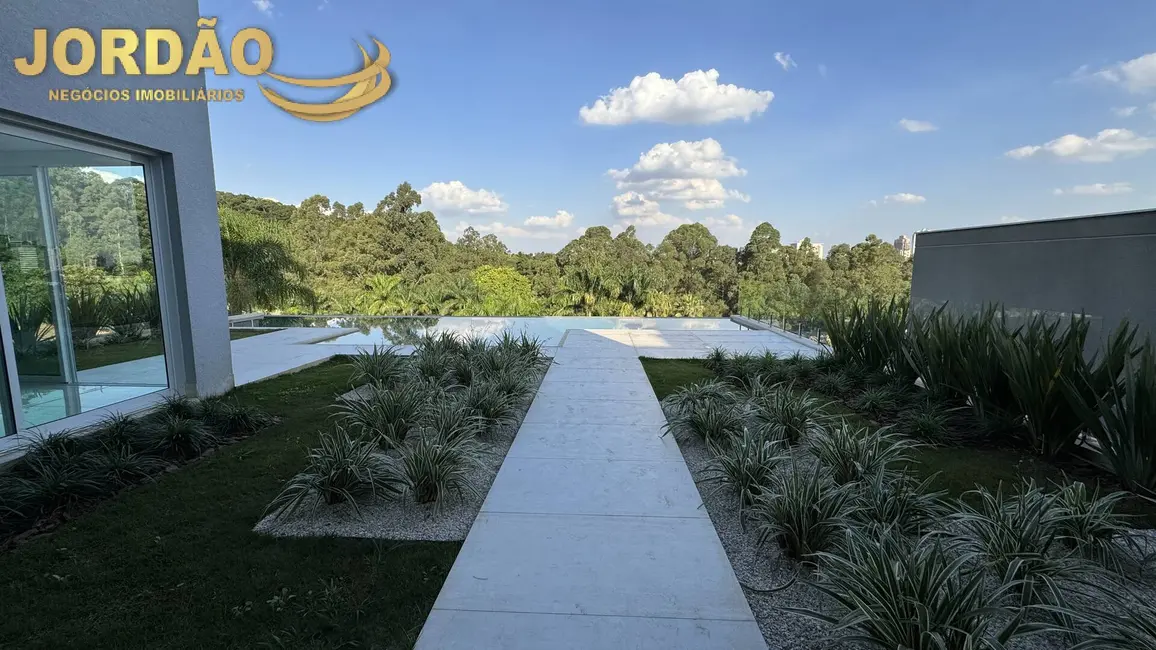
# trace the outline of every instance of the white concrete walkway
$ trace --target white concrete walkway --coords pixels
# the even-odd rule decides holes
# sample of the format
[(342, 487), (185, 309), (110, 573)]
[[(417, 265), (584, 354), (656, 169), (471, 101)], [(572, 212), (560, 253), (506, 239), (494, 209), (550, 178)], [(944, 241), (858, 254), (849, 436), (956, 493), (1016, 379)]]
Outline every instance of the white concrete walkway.
[[(641, 365), (634, 335), (645, 338), (649, 333), (570, 331), (566, 336), (432, 610), (416, 646), (422, 650), (477, 649), (738, 649), (766, 647), (725, 553), (675, 442), (660, 435), (665, 419)], [(688, 341), (664, 341), (655, 349), (677, 350)], [(745, 338), (757, 332), (733, 333)]]

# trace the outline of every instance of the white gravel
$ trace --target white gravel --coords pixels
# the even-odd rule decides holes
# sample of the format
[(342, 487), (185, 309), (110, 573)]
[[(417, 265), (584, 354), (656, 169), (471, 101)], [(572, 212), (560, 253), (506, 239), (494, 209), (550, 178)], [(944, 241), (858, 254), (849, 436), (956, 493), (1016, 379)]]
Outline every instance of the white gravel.
[(278, 521), (271, 515), (258, 522), (254, 531), (279, 536), (324, 536), (416, 541), (463, 541), (471, 527), (510, 447), (545, 373), (543, 370), (534, 383), (534, 391), (527, 397), (512, 426), (487, 434), (482, 440), (482, 450), (469, 475), (469, 482), (476, 490), (439, 504), (417, 504), (407, 494), (397, 500), (377, 500), (359, 503), (360, 517), (350, 504), (321, 505), (314, 514)]
[[(677, 435), (676, 440), (704, 501), (704, 505), (714, 525), (766, 642), (769, 650), (812, 649), (848, 650), (869, 647), (862, 644), (836, 642), (827, 637), (830, 626), (815, 619), (788, 611), (782, 608), (806, 609), (834, 613), (831, 600), (806, 582), (811, 573), (783, 555), (777, 545), (770, 543), (760, 546), (755, 531), (757, 524), (748, 520), (745, 532), (740, 525), (737, 496), (725, 489), (717, 489), (712, 482), (697, 483), (703, 478), (711, 458), (710, 452), (702, 442), (693, 436)], [(1008, 646), (1010, 650), (1061, 650), (1072, 645), (1054, 634), (1015, 638)], [(795, 460), (802, 466), (814, 461), (809, 454), (798, 452)], [(1149, 552), (1156, 547), (1156, 531), (1139, 531), (1152, 542)], [(1156, 600), (1156, 591), (1150, 583), (1145, 591)], [(794, 580), (790, 587), (769, 593), (765, 592), (786, 585)]]

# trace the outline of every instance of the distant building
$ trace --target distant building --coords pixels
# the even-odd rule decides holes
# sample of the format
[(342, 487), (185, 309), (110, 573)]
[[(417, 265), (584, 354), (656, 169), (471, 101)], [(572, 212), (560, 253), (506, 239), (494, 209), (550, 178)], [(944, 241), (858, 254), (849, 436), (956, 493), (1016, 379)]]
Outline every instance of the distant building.
[(912, 257), (913, 253), (913, 242), (912, 238), (906, 235), (902, 235), (893, 242), (894, 247), (904, 259), (908, 259)]
[[(824, 245), (825, 244), (811, 241), (810, 244), (812, 250), (816, 255), (817, 257), (822, 258), (824, 257)], [(792, 245), (794, 248), (799, 249), (805, 240), (800, 240), (800, 241)]]

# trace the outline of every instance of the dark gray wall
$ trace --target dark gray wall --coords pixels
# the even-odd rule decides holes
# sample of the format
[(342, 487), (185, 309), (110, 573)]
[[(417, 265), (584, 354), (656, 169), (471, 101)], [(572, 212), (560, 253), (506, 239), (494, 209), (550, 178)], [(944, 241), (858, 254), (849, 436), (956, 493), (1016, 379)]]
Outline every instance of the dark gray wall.
[(1013, 318), (1041, 311), (1058, 315), (1084, 312), (1091, 321), (1090, 347), (1098, 345), (1124, 317), (1141, 327), (1139, 332), (1156, 336), (1156, 210), (917, 233), (911, 294), (915, 310), (948, 302), (952, 311), (972, 310), (985, 303), (1002, 303)]
[[(194, 102), (49, 102), (48, 89), (121, 88), (205, 88), (204, 75), (145, 76), (108, 78), (99, 75), (99, 60), (91, 73), (77, 77), (63, 76), (53, 68), (38, 77), (21, 77), (13, 64), (14, 59), (31, 55), (33, 29), (47, 27), (50, 39), (66, 27), (85, 27), (99, 39), (100, 28), (132, 28), (169, 27), (179, 32), (188, 50), (195, 40), (199, 15), (198, 0), (0, 0), (0, 117), (5, 111), (171, 154), (170, 221), (177, 245), (167, 252), (176, 267), (178, 294), (186, 304), (183, 323), (166, 323), (166, 333), (178, 327), (186, 369), (183, 390), (203, 395), (219, 393), (232, 388), (233, 382), (212, 154), (207, 104)], [(245, 110), (243, 103), (226, 109)]]

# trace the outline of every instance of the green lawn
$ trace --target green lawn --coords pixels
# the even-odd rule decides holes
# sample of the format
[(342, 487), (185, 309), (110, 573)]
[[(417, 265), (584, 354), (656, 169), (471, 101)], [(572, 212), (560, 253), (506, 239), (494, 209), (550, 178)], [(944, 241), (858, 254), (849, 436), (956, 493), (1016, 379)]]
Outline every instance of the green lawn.
[(243, 387), (233, 393), (240, 402), (255, 405), (282, 418), (281, 423), (146, 485), (132, 489), (50, 534), (0, 555), (0, 648), (315, 648), (359, 647), (366, 648), (409, 648), (415, 640), (461, 544), (457, 543), (392, 543), (345, 539), (280, 540), (250, 532), (284, 481), (301, 468), (306, 448), (315, 442), (318, 428), (325, 426), (335, 394), (348, 389), (349, 365), (332, 361), (314, 368)]
[[(79, 347), (75, 349), (77, 370), (85, 370), (163, 354), (163, 344), (160, 338), (150, 338), (145, 340), (123, 343), (100, 345), (89, 348)], [(21, 375), (41, 375), (54, 376), (58, 371), (58, 362), (55, 353), (48, 356), (31, 357), (18, 355), (18, 368)], [(247, 330), (229, 329), (231, 340), (237, 340), (267, 333), (269, 330)]]
[[(1001, 483), (1007, 486), (1017, 485), (1025, 478), (1033, 478), (1039, 483), (1066, 482), (1063, 470), (1028, 452), (1014, 449), (955, 446), (947, 447), (928, 447), (917, 449), (914, 453), (916, 463), (913, 470), (921, 479), (935, 475), (931, 485), (932, 490), (943, 490), (952, 496), (959, 496), (979, 485), (995, 490)], [(673, 392), (679, 387), (715, 377), (699, 360), (675, 360), (642, 358), (641, 362), (659, 399)], [(1124, 511), (1138, 515), (1137, 525), (1156, 527), (1156, 506), (1137, 497), (1123, 504)], [(835, 402), (828, 408), (831, 414), (846, 417), (856, 426), (873, 426), (870, 421), (843, 404)]]

